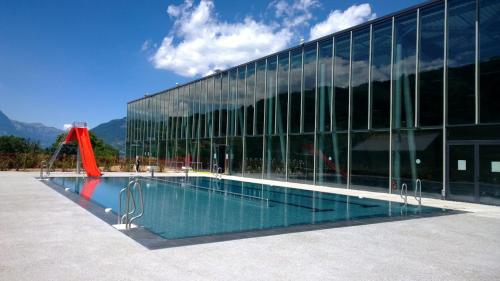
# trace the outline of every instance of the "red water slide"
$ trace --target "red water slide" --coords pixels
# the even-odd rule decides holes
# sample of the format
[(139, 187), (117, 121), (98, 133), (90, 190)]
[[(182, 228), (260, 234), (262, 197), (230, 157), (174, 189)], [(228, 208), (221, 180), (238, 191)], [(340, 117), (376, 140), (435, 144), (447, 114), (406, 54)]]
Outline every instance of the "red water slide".
[(88, 129), (84, 128), (75, 127), (71, 129), (66, 138), (65, 143), (76, 141), (78, 142), (83, 166), (87, 173), (87, 176), (92, 177), (98, 177), (102, 175), (96, 163), (94, 155), (92, 146), (90, 140)]

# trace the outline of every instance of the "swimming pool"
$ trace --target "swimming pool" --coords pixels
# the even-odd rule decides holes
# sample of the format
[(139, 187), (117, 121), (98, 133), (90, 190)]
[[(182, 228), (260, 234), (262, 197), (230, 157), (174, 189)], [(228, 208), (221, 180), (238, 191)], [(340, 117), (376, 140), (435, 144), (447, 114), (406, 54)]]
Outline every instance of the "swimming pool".
[[(144, 216), (133, 222), (166, 239), (174, 239), (215, 235), (221, 234), (284, 228), (300, 225), (314, 225), (335, 222), (361, 220), (372, 218), (405, 217), (443, 212), (447, 210), (430, 207), (409, 205), (405, 206), (401, 203), (328, 193), (318, 192), (223, 179), (201, 177), (190, 177), (187, 181), (182, 177), (140, 178), (143, 191), (145, 211)], [(50, 179), (50, 182), (71, 191), (104, 208), (111, 208), (113, 213), (117, 213), (119, 192), (130, 180), (126, 177), (80, 178), (75, 177), (58, 177)]]

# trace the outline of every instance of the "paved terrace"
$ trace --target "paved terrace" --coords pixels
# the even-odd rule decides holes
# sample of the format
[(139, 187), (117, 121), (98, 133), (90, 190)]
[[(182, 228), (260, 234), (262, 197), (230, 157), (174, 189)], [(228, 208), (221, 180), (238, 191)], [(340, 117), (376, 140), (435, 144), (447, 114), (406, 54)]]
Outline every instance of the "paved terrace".
[[(206, 279), (229, 280), (268, 280), (275, 279), (318, 280), (332, 279), (343, 280), (498, 280), (500, 273), (500, 207), (427, 199), (423, 198), (423, 204), (461, 210), (467, 213), (328, 229), (228, 241), (156, 250), (149, 250), (49, 187), (35, 179), (36, 173), (1, 172), (0, 177), (0, 280), (197, 280)], [(395, 195), (284, 183), (290, 187), (303, 188), (396, 201), (401, 200)], [(113, 173), (114, 176), (124, 176), (130, 173)], [(279, 186), (280, 182), (262, 181)]]

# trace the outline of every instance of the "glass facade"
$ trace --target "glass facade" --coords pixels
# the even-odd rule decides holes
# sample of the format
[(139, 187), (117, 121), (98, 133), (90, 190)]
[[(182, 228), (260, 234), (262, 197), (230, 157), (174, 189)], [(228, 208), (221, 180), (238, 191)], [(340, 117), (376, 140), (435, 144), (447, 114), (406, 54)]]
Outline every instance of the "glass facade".
[(198, 170), (211, 170), (216, 166), (227, 174), (392, 193), (399, 193), (403, 183), (412, 192), (420, 182), (424, 196), (494, 204), (500, 204), (500, 112), (500, 97), (494, 82), (500, 73), (500, 2), (493, 0), (448, 0), (431, 2), (292, 48), (129, 103), (127, 107), (127, 157), (133, 158), (137, 155), (144, 158), (143, 162), (153, 165), (163, 164), (172, 168), (189, 165)]

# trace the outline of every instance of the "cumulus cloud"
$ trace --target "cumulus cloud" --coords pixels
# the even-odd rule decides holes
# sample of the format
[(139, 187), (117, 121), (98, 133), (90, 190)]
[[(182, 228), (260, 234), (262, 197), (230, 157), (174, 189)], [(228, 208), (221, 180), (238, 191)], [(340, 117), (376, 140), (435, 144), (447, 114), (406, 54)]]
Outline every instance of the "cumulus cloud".
[(310, 40), (314, 39), (339, 31), (362, 23), (369, 20), (376, 18), (376, 14), (372, 12), (371, 6), (368, 4), (362, 4), (358, 5), (354, 5), (343, 11), (339, 10), (331, 11), (327, 19), (314, 25), (310, 31)]
[[(318, 0), (276, 0), (270, 3), (268, 8), (273, 10), (274, 19), (258, 20), (248, 16), (237, 22), (228, 22), (220, 20), (217, 16), (214, 3), (209, 0), (202, 0), (196, 4), (191, 0), (185, 0), (181, 5), (168, 5), (167, 13), (173, 21), (173, 27), (158, 46), (149, 40), (145, 41), (141, 49), (154, 51), (149, 59), (156, 68), (172, 71), (180, 75), (190, 77), (209, 74), (218, 69), (223, 69), (279, 51), (291, 45), (298, 38), (300, 29), (309, 28), (310, 23), (313, 19), (313, 10), (320, 6)], [(311, 35), (326, 34), (361, 22), (374, 17), (368, 4), (358, 5), (343, 11), (332, 11), (327, 20), (312, 27), (310, 31)], [(332, 31), (328, 30), (330, 23), (338, 26)]]
[(242, 22), (229, 23), (218, 20), (214, 12), (214, 4), (210, 1), (202, 0), (196, 7), (191, 0), (177, 6), (170, 5), (167, 10), (168, 14), (174, 19), (174, 25), (173, 32), (164, 38), (160, 46), (151, 59), (155, 67), (173, 71), (180, 75), (192, 77), (197, 75), (210, 73), (216, 69), (224, 69), (234, 65), (278, 51), (284, 48), (289, 44), (292, 37), (290, 30), (276, 25), (270, 25), (257, 21), (250, 17), (246, 17)]

